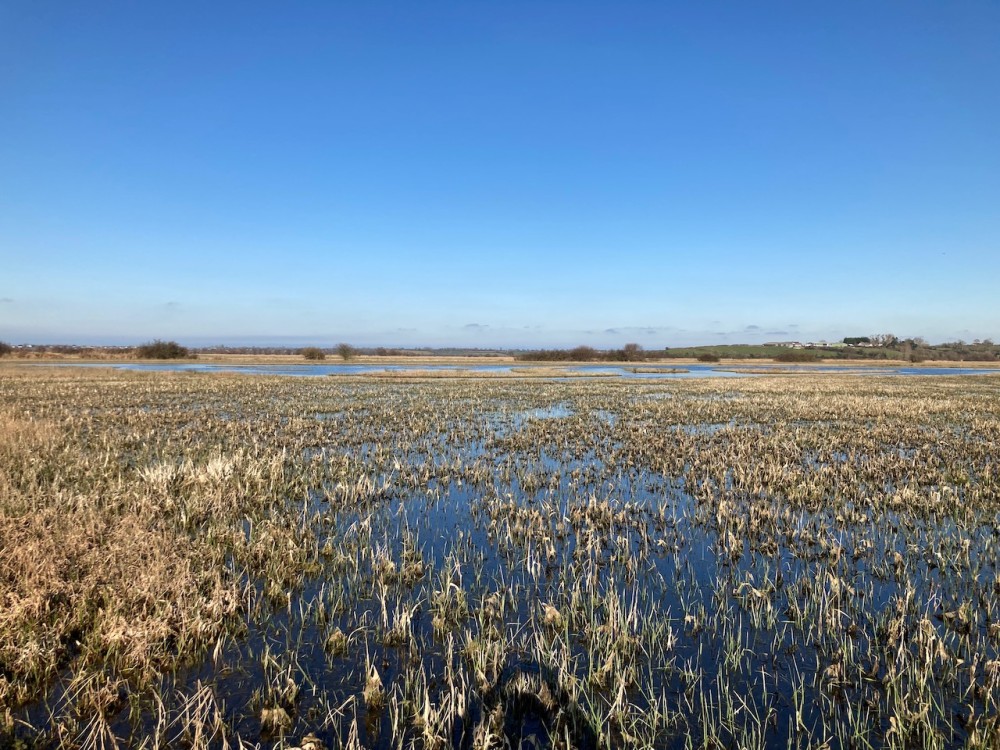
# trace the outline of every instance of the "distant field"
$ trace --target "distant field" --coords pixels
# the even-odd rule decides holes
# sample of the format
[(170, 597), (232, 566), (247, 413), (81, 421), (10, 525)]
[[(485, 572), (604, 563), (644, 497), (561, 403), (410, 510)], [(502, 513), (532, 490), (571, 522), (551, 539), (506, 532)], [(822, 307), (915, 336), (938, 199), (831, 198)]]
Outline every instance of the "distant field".
[[(722, 358), (773, 358), (792, 351), (801, 351), (813, 354), (819, 358), (832, 359), (849, 358), (852, 351), (834, 348), (823, 348), (796, 350), (780, 346), (748, 345), (719, 345), (682, 348), (671, 348), (664, 353), (667, 358), (696, 358), (702, 354), (713, 354)], [(878, 348), (867, 348), (863, 350), (865, 360), (876, 359), (901, 360), (900, 352), (894, 349)]]

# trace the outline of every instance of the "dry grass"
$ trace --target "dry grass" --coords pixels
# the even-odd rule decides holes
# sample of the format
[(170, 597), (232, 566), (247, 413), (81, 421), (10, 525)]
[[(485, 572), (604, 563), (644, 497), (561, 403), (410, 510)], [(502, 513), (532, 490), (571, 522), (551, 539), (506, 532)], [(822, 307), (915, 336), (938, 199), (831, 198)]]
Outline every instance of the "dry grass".
[(0, 709), (11, 709), (33, 698), (72, 662), (77, 670), (97, 669), (118, 675), (138, 685), (148, 684), (161, 673), (213, 643), (238, 607), (238, 590), (210, 546), (159, 523), (153, 496), (139, 493), (121, 483), (121, 476), (99, 477), (95, 473), (118, 458), (109, 452), (85, 455), (50, 421), (23, 417), (9, 411), (0, 414), (0, 619)]

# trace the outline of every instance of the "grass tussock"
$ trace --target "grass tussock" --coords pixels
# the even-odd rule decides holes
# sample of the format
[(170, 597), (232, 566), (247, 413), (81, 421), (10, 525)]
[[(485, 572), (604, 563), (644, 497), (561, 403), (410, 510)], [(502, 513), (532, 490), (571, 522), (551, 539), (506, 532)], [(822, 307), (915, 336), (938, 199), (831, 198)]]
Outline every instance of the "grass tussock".
[(158, 522), (152, 497), (133, 496), (127, 502), (107, 502), (107, 492), (115, 491), (124, 499), (129, 493), (119, 482), (91, 483), (90, 492), (82, 491), (95, 466), (84, 456), (69, 446), (51, 422), (27, 419), (7, 413), (0, 416), (0, 482), (0, 602), (0, 705), (8, 709), (24, 704), (72, 664), (76, 670), (100, 670), (143, 686), (215, 641), (240, 605), (233, 579), (206, 545)]

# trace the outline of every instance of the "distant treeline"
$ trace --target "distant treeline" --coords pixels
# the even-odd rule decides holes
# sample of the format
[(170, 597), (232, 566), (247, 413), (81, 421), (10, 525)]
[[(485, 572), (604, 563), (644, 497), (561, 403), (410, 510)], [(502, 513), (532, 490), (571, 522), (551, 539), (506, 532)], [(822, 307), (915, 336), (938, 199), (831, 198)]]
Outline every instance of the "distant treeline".
[(781, 362), (807, 362), (826, 359), (859, 359), (918, 362), (925, 361), (976, 361), (989, 362), (1000, 361), (1000, 346), (987, 339), (970, 343), (960, 341), (931, 345), (921, 338), (900, 339), (890, 334), (880, 336), (864, 337), (848, 337), (838, 344), (791, 344), (723, 345), (645, 350), (637, 344), (629, 344), (621, 349), (601, 351), (588, 346), (580, 346), (570, 349), (550, 349), (515, 352), (515, 358), (524, 361), (564, 362), (582, 362), (597, 361), (630, 362), (654, 359), (695, 359), (705, 362), (715, 362), (721, 359), (771, 359)]
[(154, 340), (135, 347), (121, 346), (88, 346), (63, 344), (49, 345), (23, 345), (15, 346), (0, 344), (0, 355), (7, 353), (20, 358), (38, 358), (66, 356), (89, 359), (119, 359), (128, 358), (151, 359), (196, 359), (198, 353), (173, 341)]
[(988, 339), (971, 343), (960, 341), (931, 345), (920, 337), (903, 339), (888, 334), (881, 336), (845, 338), (840, 344), (825, 345), (819, 344), (775, 345), (723, 345), (666, 349), (659, 356), (667, 358), (699, 358), (705, 354), (730, 359), (771, 359), (788, 362), (800, 362), (821, 359), (857, 359), (916, 362), (927, 361), (947, 361), (988, 362), (1000, 361), (1000, 346)]
[(935, 360), (942, 361), (978, 361), (989, 362), (1000, 361), (1000, 347), (988, 339), (983, 341), (976, 341), (970, 344), (961, 341), (930, 345), (918, 338), (903, 340), (894, 347), (904, 358), (913, 361)]
[(718, 345), (645, 350), (640, 344), (630, 343), (619, 349), (601, 350), (584, 345), (568, 349), (517, 350), (444, 348), (407, 349), (382, 347), (354, 347), (344, 343), (331, 347), (251, 346), (247, 347), (216, 346), (189, 348), (172, 341), (155, 340), (138, 346), (91, 346), (66, 344), (16, 345), (0, 342), (0, 356), (27, 358), (67, 356), (96, 359), (146, 358), (151, 359), (195, 358), (200, 354), (297, 355), (319, 360), (331, 355), (349, 359), (355, 356), (400, 357), (475, 357), (512, 356), (521, 361), (560, 362), (640, 362), (648, 360), (681, 358), (712, 362), (722, 359), (771, 359), (787, 362), (805, 362), (820, 359), (856, 359), (916, 362), (937, 361), (1000, 362), (1000, 346), (988, 339), (971, 342), (957, 341), (932, 345), (919, 337), (901, 339), (891, 334), (869, 336), (847, 337), (837, 344), (799, 343), (745, 345)]
[[(13, 345), (0, 341), (0, 356), (6, 353), (22, 357), (45, 355), (61, 355), (90, 358), (118, 358), (138, 356), (139, 351), (153, 342), (136, 346), (102, 346), (71, 344), (27, 344)], [(353, 355), (396, 357), (418, 357), (441, 356), (483, 357), (510, 356), (510, 350), (492, 349), (435, 348), (411, 349), (380, 347), (350, 347)], [(326, 355), (340, 355), (343, 344), (328, 347), (274, 346), (233, 346), (217, 345), (201, 347), (184, 347), (190, 356), (201, 354), (263, 355), (301, 355), (305, 349), (316, 350)]]
[[(359, 347), (351, 346), (354, 355), (367, 356), (415, 357), (440, 356), (486, 357), (495, 356), (508, 356), (510, 352), (498, 349), (427, 348), (421, 349), (410, 349), (386, 347)], [(196, 348), (197, 353), (210, 354), (273, 355), (299, 355), (304, 351), (302, 346), (252, 346), (240, 347), (219, 345)], [(338, 355), (341, 344), (325, 347), (308, 346), (307, 349), (315, 349), (326, 355)]]
[(663, 356), (661, 352), (646, 352), (639, 344), (629, 343), (620, 349), (601, 351), (588, 346), (579, 346), (572, 349), (551, 349), (524, 351), (515, 353), (515, 358), (521, 361), (542, 361), (549, 362), (558, 361), (581, 362), (603, 361), (626, 362), (642, 361)]
[(59, 358), (67, 356), (92, 359), (120, 359), (133, 356), (134, 347), (103, 347), (72, 345), (12, 345), (4, 343), (0, 345), (0, 356), (7, 355), (21, 359), (42, 358)]

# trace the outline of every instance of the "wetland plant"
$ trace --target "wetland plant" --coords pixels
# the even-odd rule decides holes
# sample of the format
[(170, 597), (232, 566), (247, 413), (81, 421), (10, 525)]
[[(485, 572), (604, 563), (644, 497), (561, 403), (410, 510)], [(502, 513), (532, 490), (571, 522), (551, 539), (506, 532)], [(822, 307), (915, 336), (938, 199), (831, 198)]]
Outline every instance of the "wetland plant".
[(0, 744), (47, 747), (351, 748), (658, 747), (994, 748), (1000, 743), (1000, 586), (998, 579), (1000, 385), (995, 377), (914, 379), (815, 374), (718, 381), (628, 381), (296, 379), (237, 375), (184, 379), (168, 373), (10, 369), (0, 378)]

